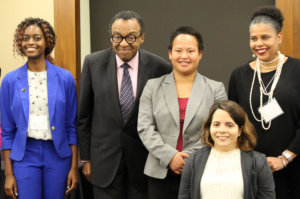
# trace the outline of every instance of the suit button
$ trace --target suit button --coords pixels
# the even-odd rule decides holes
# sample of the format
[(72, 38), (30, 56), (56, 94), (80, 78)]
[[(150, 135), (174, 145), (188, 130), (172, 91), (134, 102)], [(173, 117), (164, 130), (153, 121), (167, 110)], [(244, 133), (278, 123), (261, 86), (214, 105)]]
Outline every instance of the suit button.
[(51, 129), (53, 132), (55, 130), (55, 126), (52, 126)]

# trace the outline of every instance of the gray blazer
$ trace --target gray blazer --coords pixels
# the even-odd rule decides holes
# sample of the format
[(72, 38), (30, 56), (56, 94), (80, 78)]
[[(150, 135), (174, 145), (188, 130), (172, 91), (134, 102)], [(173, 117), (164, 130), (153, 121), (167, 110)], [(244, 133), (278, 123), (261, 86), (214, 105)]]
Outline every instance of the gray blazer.
[[(247, 152), (241, 151), (241, 161), (242, 171), (244, 186), (244, 199), (275, 199), (275, 187), (272, 173), (267, 163), (265, 155), (255, 151)], [(204, 170), (210, 152), (210, 148), (204, 146), (203, 148), (191, 155), (188, 159), (184, 168), (181, 179), (179, 194), (179, 199), (201, 199), (200, 190), (200, 183)]]
[[(140, 101), (138, 120), (138, 133), (143, 143), (149, 152), (144, 170), (145, 174), (151, 177), (162, 179), (166, 177), (170, 161), (177, 152), (176, 147), (180, 130), (180, 126), (179, 105), (174, 76), (171, 72), (170, 74), (148, 81), (143, 91)], [(205, 77), (197, 72), (186, 109), (185, 118), (183, 129), (183, 151), (190, 154), (197, 149), (202, 147), (200, 140), (200, 131), (203, 121), (207, 116), (210, 108), (214, 102), (226, 100), (227, 98), (226, 92), (223, 83), (214, 81)]]

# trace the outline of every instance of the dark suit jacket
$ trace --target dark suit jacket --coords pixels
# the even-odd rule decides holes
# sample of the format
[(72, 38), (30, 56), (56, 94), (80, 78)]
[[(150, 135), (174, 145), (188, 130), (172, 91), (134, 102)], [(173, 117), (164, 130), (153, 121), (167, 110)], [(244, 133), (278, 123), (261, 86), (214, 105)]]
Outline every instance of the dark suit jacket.
[(120, 108), (117, 79), (117, 70), (115, 52), (111, 48), (87, 55), (83, 66), (80, 87), (78, 112), (78, 124), (77, 122), (81, 160), (91, 160), (91, 180), (92, 184), (100, 187), (107, 187), (115, 177), (123, 153), (128, 169), (129, 176), (133, 179), (135, 185), (141, 191), (147, 190), (147, 180), (143, 172), (148, 152), (145, 148), (140, 139), (137, 132), (137, 120), (139, 104), (139, 99), (143, 89), (148, 79), (159, 77), (171, 71), (171, 66), (161, 58), (144, 50), (139, 49), (139, 62), (137, 91), (134, 108), (126, 123), (123, 124)]
[[(242, 172), (244, 184), (244, 199), (275, 199), (275, 187), (272, 173), (267, 163), (266, 157), (262, 154), (255, 151), (247, 152), (241, 150), (241, 162)], [(193, 154), (188, 159), (184, 168), (182, 175), (180, 186), (179, 195), (178, 199), (201, 199), (200, 191), (201, 193), (200, 186), (201, 180), (210, 151), (210, 148), (204, 147)]]

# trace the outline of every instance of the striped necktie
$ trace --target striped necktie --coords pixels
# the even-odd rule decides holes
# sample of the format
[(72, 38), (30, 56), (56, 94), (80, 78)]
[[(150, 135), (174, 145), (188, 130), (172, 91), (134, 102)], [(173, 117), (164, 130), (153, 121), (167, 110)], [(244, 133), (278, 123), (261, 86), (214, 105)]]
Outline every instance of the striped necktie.
[(121, 86), (120, 97), (120, 101), (121, 111), (124, 124), (127, 120), (130, 114), (134, 104), (134, 100), (132, 84), (128, 69), (130, 66), (126, 63), (125, 63), (120, 67), (123, 67), (123, 74)]

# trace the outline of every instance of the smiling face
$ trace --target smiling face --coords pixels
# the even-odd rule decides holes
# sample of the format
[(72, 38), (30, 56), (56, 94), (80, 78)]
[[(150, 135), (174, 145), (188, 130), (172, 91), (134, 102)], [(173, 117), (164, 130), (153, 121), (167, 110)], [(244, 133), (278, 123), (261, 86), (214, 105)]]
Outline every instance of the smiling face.
[(111, 38), (111, 40), (113, 47), (113, 49), (118, 56), (119, 56), (122, 61), (127, 62), (131, 60), (136, 54), (144, 40), (145, 35), (143, 33), (141, 36), (141, 28), (137, 20), (135, 19), (124, 20), (122, 19), (117, 19), (112, 25), (111, 29), (112, 35), (117, 34), (118, 34), (124, 37), (130, 34), (135, 36), (136, 37), (136, 41), (132, 44), (128, 44), (126, 40), (124, 39), (119, 43), (114, 43)]
[(250, 47), (253, 53), (257, 56), (259, 60), (264, 61), (270, 61), (274, 59), (277, 55), (277, 53), (279, 49), (279, 45), (281, 44), (282, 40), (282, 33), (277, 33), (276, 31), (271, 25), (263, 23), (257, 23), (259, 24), (255, 24), (251, 25), (250, 30)]
[(22, 51), (27, 58), (30, 59), (44, 59), (46, 44), (45, 38), (43, 33), (40, 27), (36, 25), (31, 25), (26, 28), (25, 28), (23, 36), (22, 45)]
[(228, 112), (220, 109), (217, 109), (214, 113), (213, 115), (211, 124), (210, 129), (210, 133), (212, 138), (214, 142), (214, 146), (216, 150), (224, 152), (234, 150), (232, 149), (238, 148), (238, 138), (241, 134), (241, 130), (231, 117)]
[(199, 52), (198, 47), (198, 43), (196, 37), (188, 34), (178, 34), (180, 35), (176, 36), (173, 42), (172, 48), (169, 52), (169, 58), (172, 64), (174, 71), (175, 74), (186, 75), (196, 74), (199, 63), (202, 57), (202, 52)]

